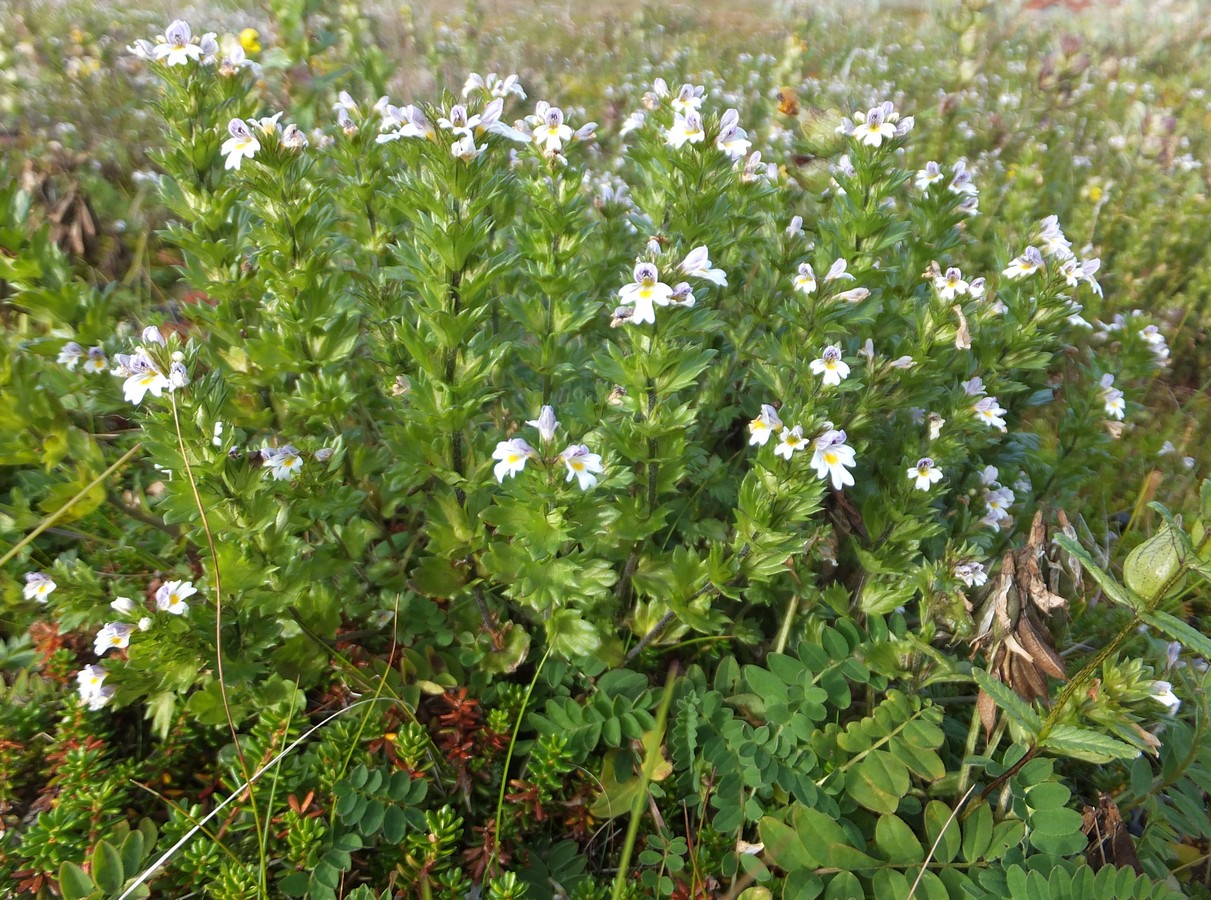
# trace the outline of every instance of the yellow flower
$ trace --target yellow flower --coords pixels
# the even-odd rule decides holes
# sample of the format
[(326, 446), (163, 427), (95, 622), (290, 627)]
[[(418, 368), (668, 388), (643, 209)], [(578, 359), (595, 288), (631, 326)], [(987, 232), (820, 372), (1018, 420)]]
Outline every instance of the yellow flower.
[(254, 53), (259, 52), (262, 48), (259, 42), (259, 32), (253, 28), (244, 28), (239, 35), (239, 41), (241, 45), (246, 53)]

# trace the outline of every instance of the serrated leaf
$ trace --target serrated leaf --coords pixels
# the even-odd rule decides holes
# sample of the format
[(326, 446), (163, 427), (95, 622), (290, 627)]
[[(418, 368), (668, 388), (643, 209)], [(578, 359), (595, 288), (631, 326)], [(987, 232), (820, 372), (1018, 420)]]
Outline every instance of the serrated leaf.
[(1142, 614), (1141, 618), (1147, 624), (1163, 632), (1168, 636), (1182, 644), (1186, 650), (1206, 658), (1211, 658), (1211, 637), (1201, 632), (1182, 620), (1168, 613), (1160, 611), (1154, 611)]
[(1046, 737), (1042, 744), (1044, 748), (1054, 753), (1097, 764), (1103, 764), (1119, 760), (1133, 759), (1139, 756), (1141, 751), (1137, 748), (1125, 742), (1101, 733), (1074, 726), (1056, 725)]
[(1144, 602), (1097, 564), (1079, 542), (1062, 534), (1056, 534), (1053, 541), (1065, 551), (1077, 558), (1083, 570), (1089, 573), (1112, 601), (1135, 611), (1141, 611), (1144, 607)]
[(1031, 706), (1022, 699), (1009, 687), (981, 668), (973, 668), (973, 675), (978, 685), (1015, 724), (1032, 737), (1042, 728), (1042, 720)]

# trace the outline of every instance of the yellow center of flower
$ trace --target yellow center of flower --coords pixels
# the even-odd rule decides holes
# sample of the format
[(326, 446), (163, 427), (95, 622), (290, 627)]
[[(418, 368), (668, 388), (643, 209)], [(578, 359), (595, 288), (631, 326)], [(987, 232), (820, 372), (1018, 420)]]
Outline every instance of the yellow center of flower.
[(830, 451), (826, 451), (823, 456), (824, 460), (828, 466), (832, 466), (837, 464), (838, 458), (836, 454)]
[(521, 460), (521, 455), (516, 453), (510, 453), (507, 457), (507, 461), (510, 465), (515, 464)]
[(825, 368), (830, 371), (836, 370), (837, 366), (837, 361), (829, 359), (825, 361)]
[(574, 460), (569, 462), (570, 467), (575, 471), (579, 472), (584, 471), (585, 467), (584, 463), (578, 460)]
[(288, 456), (284, 458), (283, 457), (282, 466), (286, 468), (293, 468), (296, 464), (298, 462), (298, 458), (294, 456)]
[(157, 376), (154, 374), (148, 374), (143, 376), (140, 380), (140, 384), (145, 386), (149, 386), (155, 382)]
[(181, 602), (181, 599), (177, 593), (171, 593), (169, 599), (169, 605), (174, 606)]
[(117, 635), (113, 635), (110, 640), (111, 645), (116, 646), (121, 645), (121, 638)]

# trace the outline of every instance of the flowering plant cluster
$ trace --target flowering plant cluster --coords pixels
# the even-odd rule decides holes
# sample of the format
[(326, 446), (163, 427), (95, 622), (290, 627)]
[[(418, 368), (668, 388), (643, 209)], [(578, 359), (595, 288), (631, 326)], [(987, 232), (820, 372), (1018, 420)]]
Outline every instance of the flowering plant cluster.
[[(0, 261), (22, 329), (6, 378), (32, 426), (3, 446), (19, 472), (4, 513), (31, 535), (12, 542), (9, 596), (52, 679), (69, 686), (72, 721), (166, 743), (193, 728), (216, 748), (213, 773), (240, 847), (183, 851), (164, 878), (214, 882), (220, 895), (335, 896), (331, 875), (464, 897), (475, 881), (496, 898), (556, 879), (532, 859), (586, 853), (601, 822), (667, 796), (701, 811), (702, 829), (656, 823), (639, 858), (655, 895), (693, 888), (662, 876), (708, 860), (721, 876), (850, 890), (837, 864), (793, 843), (842, 815), (855, 818), (830, 844), (864, 855), (852, 867), (871, 891), (946, 819), (918, 800), (952, 777), (937, 750), (952, 737), (955, 816), (980, 778), (1013, 852), (1074, 856), (1076, 826), (1027, 799), (1063, 786), (1036, 758), (1130, 766), (1182, 734), (1207, 648), (1178, 607), (1186, 574), (1203, 574), (1206, 534), (1169, 523), (1115, 574), (1085, 551), (1090, 527), (1072, 512), (1089, 493), (1092, 469), (1140, 439), (1150, 380), (1172, 363), (1164, 321), (1107, 312), (1120, 276), (1110, 254), (1070, 240), (1058, 213), (1014, 207), (991, 162), (950, 149), (930, 108), (872, 93), (858, 111), (781, 121), (710, 80), (645, 76), (592, 116), (571, 97), (538, 97), (528, 77), (470, 74), (456, 93), (402, 98), (361, 77), (316, 87), (318, 99), (267, 89), (250, 47), (177, 20), (127, 50), (157, 87), (165, 135), (154, 151), (176, 278), (163, 305), (91, 289), (48, 249), (40, 267)], [(302, 732), (299, 714), (391, 702), (280, 761)], [(1063, 617), (1071, 611), (1140, 646), (1137, 660), (1087, 649)], [(970, 722), (942, 733), (942, 707), (975, 694)], [(270, 759), (289, 791), (246, 791)], [(203, 813), (183, 808), (166, 825), (175, 840)], [(677, 657), (662, 702), (647, 682)], [(973, 852), (972, 868), (998, 863), (988, 844)], [(1095, 581), (1115, 608), (1083, 599)], [(878, 815), (867, 847), (847, 846)], [(609, 862), (626, 881), (630, 850)], [(39, 525), (30, 496), (54, 519)]]

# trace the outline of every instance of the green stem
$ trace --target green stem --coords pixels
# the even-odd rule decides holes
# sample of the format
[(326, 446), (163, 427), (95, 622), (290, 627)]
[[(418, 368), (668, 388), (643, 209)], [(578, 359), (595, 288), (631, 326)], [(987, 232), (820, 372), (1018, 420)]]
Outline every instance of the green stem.
[(611, 900), (618, 900), (626, 892), (628, 881), (628, 871), (643, 814), (644, 805), (648, 795), (648, 787), (661, 757), (661, 748), (664, 738), (668, 714), (677, 677), (677, 667), (674, 663), (665, 685), (654, 730), (644, 739), (645, 753), (640, 774), (638, 789), (632, 804), (631, 814), (611, 895)]
[(509, 769), (515, 748), (520, 727), (538, 679), (551, 652), (549, 645), (536, 669), (533, 677), (527, 689), (515, 722), (502, 771), (495, 821), (495, 826), (492, 850), (485, 872), (485, 879), (492, 877), (492, 873), (497, 859), (501, 842), (501, 833)]

